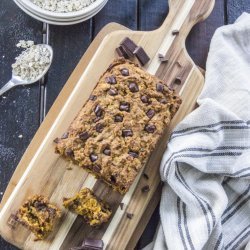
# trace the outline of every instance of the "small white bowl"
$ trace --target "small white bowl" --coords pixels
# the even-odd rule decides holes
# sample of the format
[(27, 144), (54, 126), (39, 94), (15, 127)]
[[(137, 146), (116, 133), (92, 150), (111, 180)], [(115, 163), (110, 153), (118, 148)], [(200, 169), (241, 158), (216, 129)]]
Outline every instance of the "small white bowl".
[(52, 18), (64, 19), (66, 18), (70, 19), (75, 17), (79, 17), (80, 18), (86, 16), (90, 13), (92, 13), (106, 0), (97, 0), (93, 3), (81, 10), (72, 12), (65, 12), (67, 13), (61, 12), (54, 12), (46, 10), (43, 9), (33, 3), (29, 0), (20, 0), (21, 3), (26, 6), (26, 8), (33, 12), (40, 13), (41, 16)]

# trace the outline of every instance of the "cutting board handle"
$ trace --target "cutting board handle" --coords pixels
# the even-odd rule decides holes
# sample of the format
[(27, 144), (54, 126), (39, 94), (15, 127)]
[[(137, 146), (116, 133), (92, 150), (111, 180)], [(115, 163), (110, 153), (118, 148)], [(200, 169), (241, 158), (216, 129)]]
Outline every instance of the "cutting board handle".
[[(205, 19), (209, 16), (213, 9), (216, 0), (169, 0), (169, 13), (166, 19), (163, 23), (159, 30), (166, 34), (174, 30), (179, 31), (180, 36), (182, 36), (184, 43), (190, 31), (195, 24)], [(169, 30), (170, 26), (172, 30)]]

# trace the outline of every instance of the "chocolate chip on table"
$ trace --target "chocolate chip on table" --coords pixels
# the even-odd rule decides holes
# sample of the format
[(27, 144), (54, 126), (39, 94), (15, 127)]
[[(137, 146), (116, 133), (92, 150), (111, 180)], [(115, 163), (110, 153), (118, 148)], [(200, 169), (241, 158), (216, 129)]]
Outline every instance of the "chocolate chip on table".
[(113, 85), (117, 83), (116, 78), (116, 77), (112, 75), (110, 76), (105, 78), (105, 81), (109, 84)]
[(94, 101), (98, 98), (97, 97), (96, 95), (91, 95), (89, 98), (89, 100)]
[(163, 92), (164, 90), (164, 85), (160, 83), (157, 83), (156, 86), (156, 90), (159, 92)]
[(179, 30), (173, 30), (172, 33), (172, 35), (178, 35), (179, 34)]
[(122, 46), (120, 45), (117, 49), (116, 47), (116, 51), (119, 57), (124, 57), (125, 59), (129, 59), (130, 57), (129, 53), (127, 53), (126, 49)]
[(85, 131), (79, 134), (79, 138), (84, 141), (86, 141), (89, 137), (89, 133)]
[(145, 173), (143, 173), (143, 177), (148, 180), (149, 178), (149, 176)]
[(95, 107), (94, 111), (97, 117), (101, 117), (103, 113), (103, 110), (99, 104)]
[(127, 68), (123, 68), (122, 70), (121, 68), (121, 74), (124, 76), (129, 76), (129, 70)]
[(107, 149), (106, 147), (103, 151), (103, 155), (104, 153), (105, 155), (110, 156), (111, 154), (111, 149), (107, 147)]
[(133, 53), (137, 47), (137, 46), (130, 38), (126, 37), (121, 43), (120, 45), (122, 46), (131, 53)]
[(150, 58), (142, 47), (138, 46), (133, 53), (141, 64), (143, 66), (149, 62), (150, 60)]
[(119, 111), (124, 111), (129, 112), (130, 110), (130, 104), (127, 102), (121, 102), (120, 105), (119, 109), (121, 110)]
[(59, 138), (58, 137), (53, 140), (54, 143), (58, 143), (59, 142)]
[(149, 109), (146, 114), (150, 119), (154, 117), (155, 113), (156, 112), (152, 109)]
[(104, 127), (104, 125), (102, 123), (98, 123), (98, 125), (97, 123), (95, 128), (98, 133), (101, 133), (103, 131)]
[(104, 246), (104, 245), (103, 241), (98, 239), (93, 239), (88, 238), (84, 239), (84, 240), (81, 247), (84, 247), (81, 249), (86, 250), (103, 250)]
[(128, 154), (134, 158), (138, 158), (139, 157), (138, 153), (133, 151), (129, 151)]
[(122, 122), (123, 121), (123, 117), (120, 115), (115, 115), (114, 121), (117, 122)]
[(150, 190), (150, 189), (149, 185), (145, 185), (144, 188), (143, 186), (141, 190), (143, 193), (151, 191)]
[(68, 132), (67, 132), (63, 134), (61, 138), (62, 139), (67, 139), (69, 134)]
[(108, 94), (111, 96), (116, 96), (118, 93), (116, 89), (109, 89)]
[(74, 156), (74, 152), (71, 148), (67, 148), (65, 151), (65, 155), (69, 157), (73, 157)]
[(91, 155), (90, 153), (90, 158), (91, 162), (93, 162), (97, 161), (98, 157), (98, 156), (92, 153)]
[(156, 129), (155, 125), (153, 125), (147, 124), (144, 129), (146, 130), (144, 131), (147, 131), (149, 133), (154, 133)]
[(138, 92), (139, 90), (139, 88), (137, 84), (133, 82), (132, 82), (130, 83), (129, 84), (129, 88), (132, 93)]
[(133, 131), (130, 129), (126, 129), (122, 130), (122, 136), (125, 137), (129, 137), (133, 136)]
[(101, 171), (101, 167), (99, 165), (95, 165), (92, 167), (95, 172), (98, 173)]
[(127, 213), (127, 218), (132, 219), (134, 215), (135, 214), (129, 213)]
[(144, 103), (149, 103), (149, 97), (145, 95), (144, 95), (142, 96), (141, 97), (141, 101)]
[(178, 85), (179, 85), (183, 82), (182, 81), (181, 77), (176, 77), (174, 83)]
[(167, 63), (169, 61), (168, 57), (165, 56), (159, 53), (158, 56), (158, 57), (161, 63), (162, 62)]

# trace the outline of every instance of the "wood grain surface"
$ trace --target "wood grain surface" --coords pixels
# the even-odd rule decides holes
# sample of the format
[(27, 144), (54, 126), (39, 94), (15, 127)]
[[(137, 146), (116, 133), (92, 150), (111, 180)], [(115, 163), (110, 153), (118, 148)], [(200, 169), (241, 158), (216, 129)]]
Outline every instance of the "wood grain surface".
[[(27, 168), (11, 195), (1, 210), (0, 219), (0, 230), (3, 237), (20, 248), (31, 249), (66, 249), (75, 244), (79, 244), (83, 236), (88, 237), (102, 238), (107, 249), (126, 249), (142, 216), (160, 183), (158, 169), (162, 154), (164, 152), (167, 139), (173, 127), (188, 113), (194, 108), (196, 99), (202, 88), (204, 79), (197, 67), (192, 62), (185, 51), (185, 39), (194, 24), (206, 18), (212, 10), (213, 2), (189, 0), (184, 2), (180, 1), (171, 1), (169, 16), (160, 28), (151, 32), (115, 31), (105, 37), (84, 72), (80, 72), (80, 78), (68, 98), (62, 100), (60, 111), (44, 139), (29, 162), (25, 161)], [(158, 146), (152, 155), (144, 170), (151, 177), (147, 182), (151, 189), (147, 194), (141, 195), (141, 189), (145, 183), (145, 179), (138, 177), (127, 194), (123, 197), (117, 193), (112, 191), (101, 182), (96, 180), (81, 168), (75, 168), (71, 171), (67, 171), (68, 163), (54, 154), (53, 138), (60, 136), (67, 128), (87, 99), (94, 87), (99, 77), (113, 60), (115, 49), (121, 40), (127, 35), (140, 45), (144, 47), (152, 59), (146, 68), (150, 73), (155, 74), (180, 93), (183, 100), (183, 104)], [(79, 222), (80, 218), (64, 209), (64, 215), (58, 224), (50, 238), (46, 241), (34, 242), (34, 237), (23, 226), (18, 226), (14, 229), (8, 226), (8, 220), (29, 195), (38, 193), (50, 197), (50, 200), (62, 208), (61, 202), (64, 197), (70, 197), (83, 186), (93, 188), (95, 192), (100, 198), (104, 198), (111, 206), (114, 213), (111, 222), (99, 229), (94, 230)], [(166, 55), (169, 59), (169, 63), (161, 64), (158, 58), (159, 53)], [(174, 84), (176, 77), (181, 77), (183, 83), (178, 85)], [(134, 214), (133, 220), (129, 220), (126, 215), (128, 212)], [(119, 209), (119, 202), (126, 204), (124, 210)], [(173, 35), (172, 31), (177, 29), (181, 32), (177, 35)], [(74, 83), (74, 78), (70, 78), (68, 84)], [(152, 43), (152, 37), (158, 38)], [(28, 150), (25, 155), (32, 155)], [(55, 115), (52, 107), (51, 114)]]
[[(130, 0), (126, 1), (116, 0), (109, 0), (107, 6), (96, 17), (85, 23), (73, 26), (60, 28), (56, 26), (51, 26), (51, 43), (53, 47), (57, 49), (60, 60), (52, 64), (53, 77), (49, 77), (45, 83), (48, 89), (45, 101), (48, 110), (84, 51), (99, 29), (106, 23), (110, 21), (115, 21), (134, 29), (151, 30), (159, 26), (162, 22), (168, 11), (167, 0), (161, 0), (154, 1), (146, 0)], [(0, 199), (16, 166), (34, 134), (39, 126), (39, 105), (40, 89), (39, 85), (35, 85), (27, 88), (20, 87), (6, 94), (4, 99), (0, 97), (0, 105), (1, 109), (0, 116)], [(0, 70), (1, 74), (0, 87), (9, 79), (11, 72), (10, 66), (18, 52), (15, 48), (15, 45), (19, 39), (31, 39), (41, 43), (42, 37), (42, 23), (36, 21), (25, 14), (15, 6), (14, 1), (2, 0), (0, 4)], [(216, 28), (224, 24), (231, 23), (240, 15), (242, 11), (250, 11), (250, 2), (246, 0), (239, 1), (229, 0), (216, 0), (215, 8), (210, 16), (206, 21), (195, 26), (191, 32), (187, 40), (187, 48), (189, 53), (197, 64), (204, 67), (211, 37)], [(139, 248), (148, 243), (152, 237), (154, 233), (158, 213), (157, 211), (138, 245)], [(16, 248), (3, 241), (0, 237), (0, 249), (14, 249)], [(96, 24), (97, 17), (99, 24)], [(22, 134), (21, 138), (17, 137)]]

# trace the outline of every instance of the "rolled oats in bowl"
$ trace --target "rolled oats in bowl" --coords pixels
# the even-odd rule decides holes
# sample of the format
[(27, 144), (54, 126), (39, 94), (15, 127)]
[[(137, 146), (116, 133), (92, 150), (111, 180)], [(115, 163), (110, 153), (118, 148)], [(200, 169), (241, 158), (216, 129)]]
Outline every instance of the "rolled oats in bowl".
[(97, 0), (29, 0), (33, 3), (39, 7), (45, 10), (51, 11), (52, 12), (65, 13), (77, 11), (81, 10), (89, 6)]

